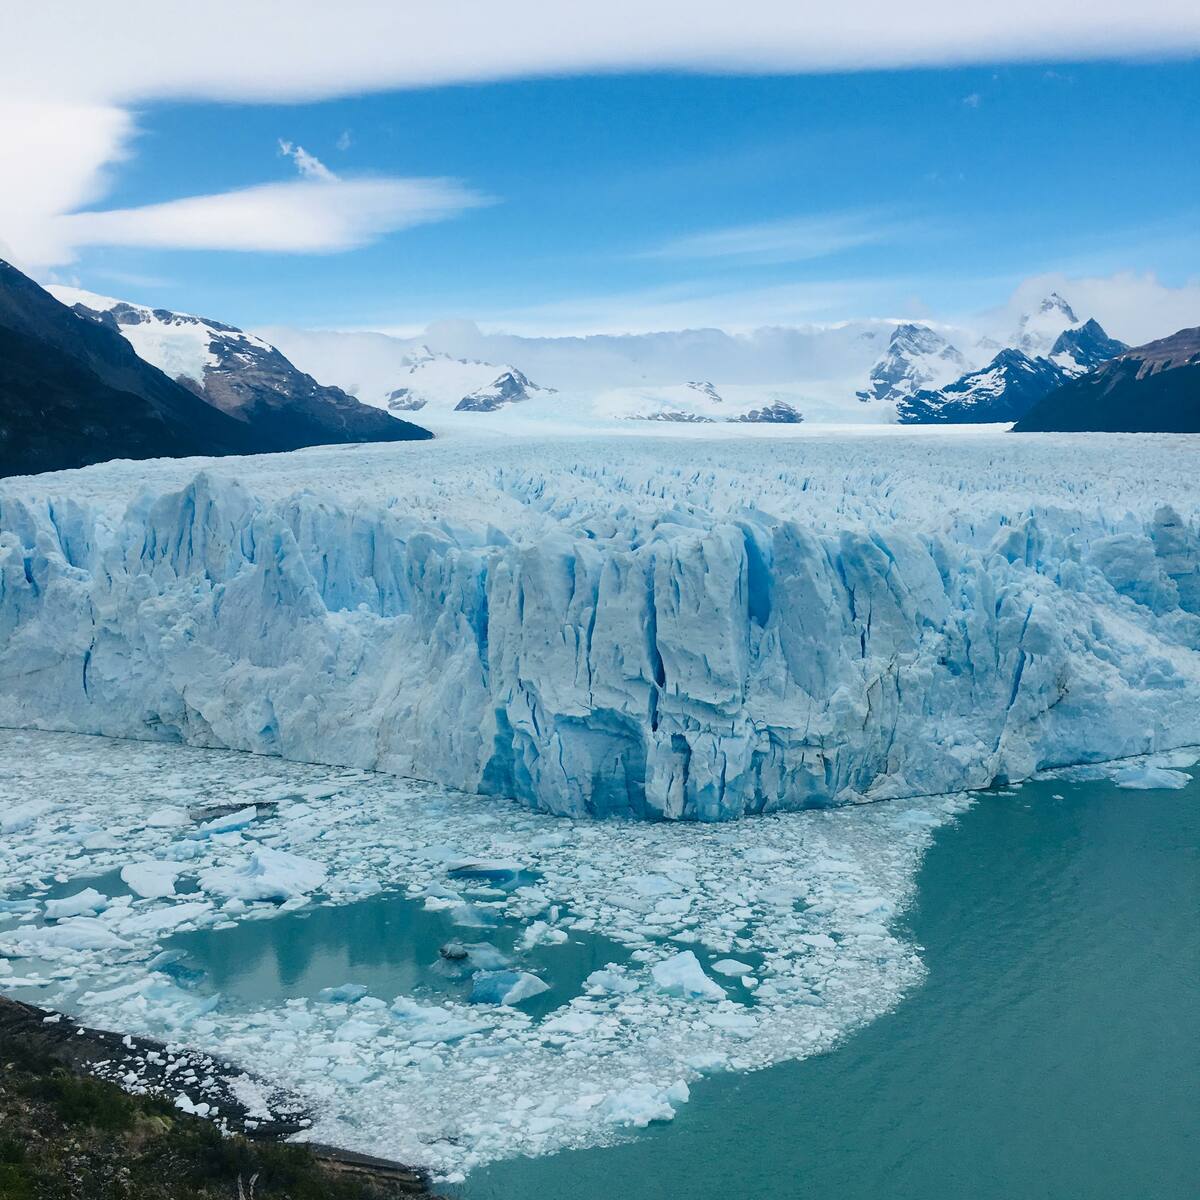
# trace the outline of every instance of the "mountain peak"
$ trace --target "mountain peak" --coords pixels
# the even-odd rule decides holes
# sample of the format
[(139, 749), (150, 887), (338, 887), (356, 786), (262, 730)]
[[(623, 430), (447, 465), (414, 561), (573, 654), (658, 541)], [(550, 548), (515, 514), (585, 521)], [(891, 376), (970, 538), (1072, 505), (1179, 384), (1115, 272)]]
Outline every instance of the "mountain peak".
[(1055, 291), (1051, 291), (1041, 302), (1038, 310), (1040, 314), (1059, 314), (1066, 319), (1069, 324), (1073, 325), (1078, 323), (1078, 318), (1068, 301)]
[(924, 388), (938, 387), (951, 381), (965, 370), (968, 364), (961, 353), (941, 334), (927, 325), (908, 322), (896, 325), (890, 336), (886, 352), (873, 368), (866, 389), (858, 393), (859, 400), (893, 401), (905, 398)]

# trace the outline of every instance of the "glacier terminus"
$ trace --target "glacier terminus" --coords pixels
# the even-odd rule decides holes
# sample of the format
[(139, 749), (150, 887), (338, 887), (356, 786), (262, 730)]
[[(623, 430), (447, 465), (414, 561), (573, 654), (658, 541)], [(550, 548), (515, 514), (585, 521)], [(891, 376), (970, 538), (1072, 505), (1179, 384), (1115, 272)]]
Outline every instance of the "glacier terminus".
[(122, 463), (0, 482), (0, 724), (218, 747), (385, 771), (469, 791), (511, 796), (553, 814), (715, 821), (776, 810), (948, 792), (1021, 779), (1045, 768), (1200, 744), (1200, 554), (1197, 445), (1184, 438), (1020, 439), (1001, 433), (891, 430), (840, 437), (551, 439), (507, 444), (501, 457), (488, 440), (319, 448), (279, 457)]

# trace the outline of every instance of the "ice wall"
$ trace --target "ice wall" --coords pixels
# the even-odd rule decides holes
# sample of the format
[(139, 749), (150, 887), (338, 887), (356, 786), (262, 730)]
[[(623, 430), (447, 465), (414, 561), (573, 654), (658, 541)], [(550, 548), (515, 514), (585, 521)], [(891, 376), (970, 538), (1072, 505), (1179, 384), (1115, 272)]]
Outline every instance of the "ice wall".
[(509, 452), (345, 448), (229, 464), (121, 464), (0, 485), (0, 724), (164, 739), (392, 771), (472, 791), (513, 795), (554, 813), (712, 819), (776, 809), (978, 787), (1043, 767), (1200, 743), (1200, 557), (1191, 444), (1142, 439), (1146, 461), (1112, 469), (1110, 486), (1066, 474), (1083, 450), (1030, 449), (1025, 471), (968, 441), (890, 440), (841, 447), (770, 443), (686, 446), (627, 449), (622, 470), (594, 466), (601, 443)]

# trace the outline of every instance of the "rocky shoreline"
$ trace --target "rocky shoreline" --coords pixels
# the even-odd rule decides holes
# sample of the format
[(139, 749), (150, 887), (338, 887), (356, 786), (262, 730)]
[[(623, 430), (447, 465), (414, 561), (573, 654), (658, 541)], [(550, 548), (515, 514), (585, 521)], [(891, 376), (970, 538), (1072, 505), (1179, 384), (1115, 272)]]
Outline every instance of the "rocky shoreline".
[[(204, 1053), (143, 1038), (85, 1027), (63, 1014), (0, 996), (0, 1195), (15, 1200), (70, 1197), (98, 1200), (186, 1200), (239, 1194), (256, 1177), (256, 1200), (313, 1197), (348, 1200), (401, 1197), (432, 1197), (427, 1174), (418, 1168), (317, 1144), (288, 1144), (284, 1140), (310, 1126), (312, 1118), (297, 1098)], [(151, 1169), (151, 1178), (138, 1181), (143, 1164)]]

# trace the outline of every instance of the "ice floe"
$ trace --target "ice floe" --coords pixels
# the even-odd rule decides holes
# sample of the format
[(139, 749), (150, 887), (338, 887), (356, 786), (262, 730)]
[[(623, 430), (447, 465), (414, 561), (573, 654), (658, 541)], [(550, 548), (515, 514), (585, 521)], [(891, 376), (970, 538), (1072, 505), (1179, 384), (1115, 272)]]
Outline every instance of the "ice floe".
[[(821, 1051), (894, 1005), (923, 975), (918, 952), (890, 923), (911, 899), (916, 870), (934, 831), (968, 803), (961, 795), (771, 816), (721, 826), (557, 818), (511, 803), (370, 773), (218, 751), (50, 734), (0, 731), (0, 812), (35, 789), (44, 799), (39, 815), (0, 843), (0, 989), (66, 1010), (89, 1024), (151, 1036), (213, 1054), (298, 1096), (315, 1116), (306, 1137), (427, 1165), (447, 1177), (502, 1156), (600, 1144), (676, 1113), (696, 1081), (712, 1071), (751, 1070)], [(222, 995), (196, 982), (163, 944), (183, 929), (219, 930), (315, 905), (353, 906), (383, 887), (404, 889), (414, 902), (460, 905), (488, 919), (442, 947), (446, 960), (475, 975), (478, 997), (377, 992), (350, 975), (337, 986), (268, 1003)], [(517, 952), (604, 932), (628, 957), (594, 970), (542, 1018), (521, 1007), (534, 989), (550, 985), (537, 1001), (558, 997), (553, 982), (506, 960), (490, 939), (497, 922), (517, 925)], [(176, 894), (103, 896), (95, 880), (146, 863), (172, 864)], [(199, 818), (186, 826), (146, 820), (165, 806), (200, 815), (232, 800), (258, 814), (238, 829), (196, 839)], [(82, 897), (53, 917), (44, 897)], [(93, 833), (113, 828), (121, 838), (84, 847)]]

